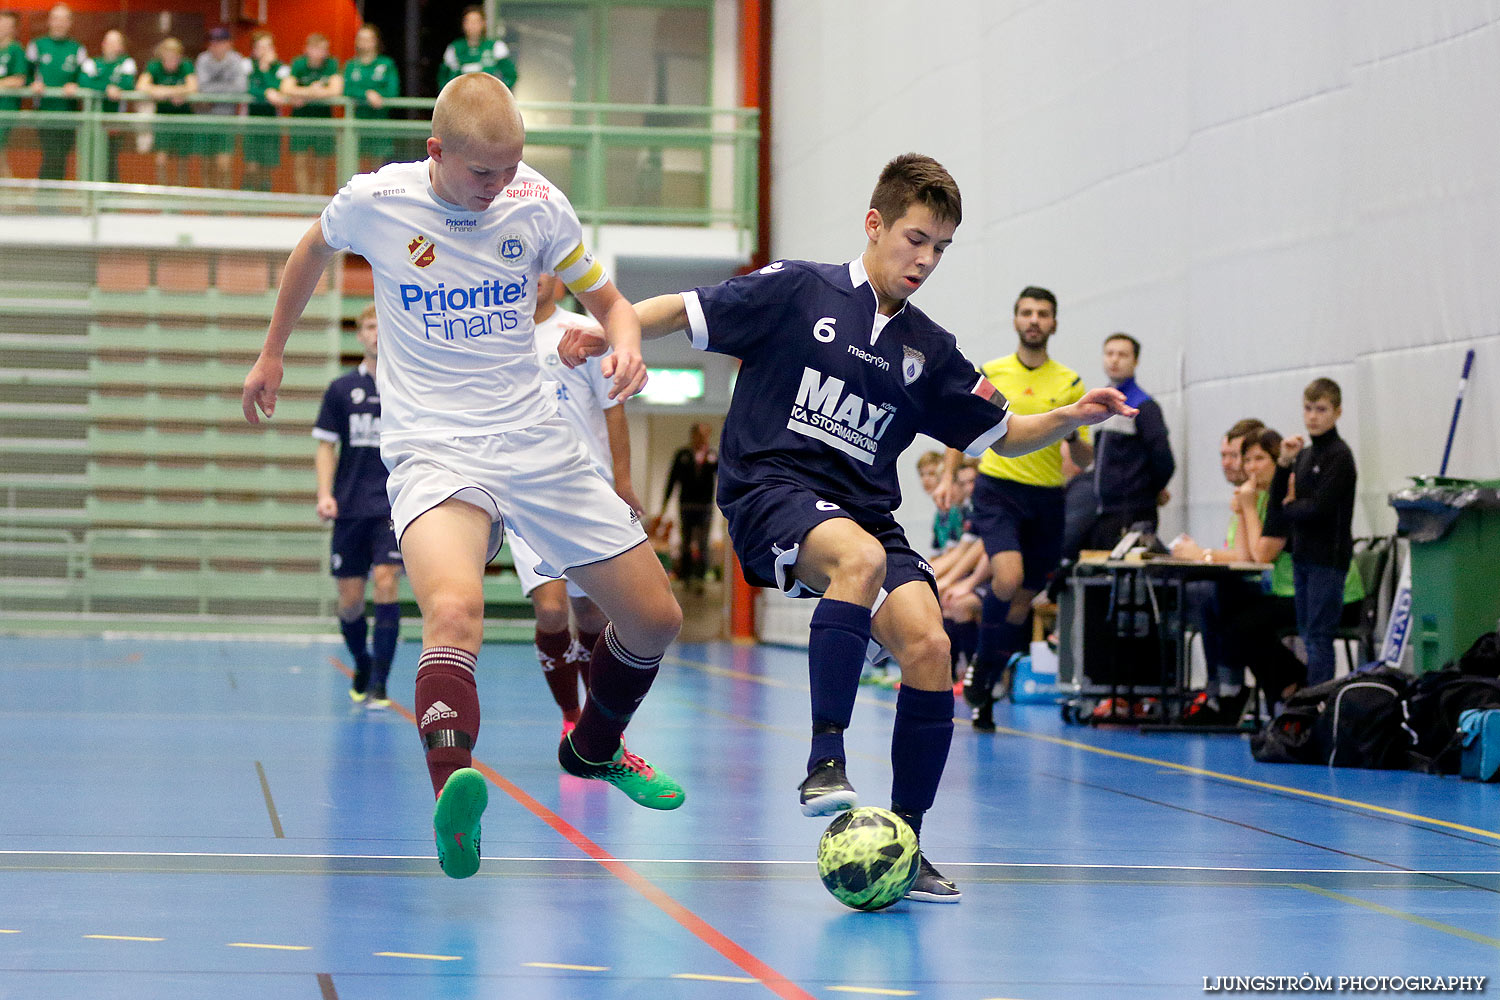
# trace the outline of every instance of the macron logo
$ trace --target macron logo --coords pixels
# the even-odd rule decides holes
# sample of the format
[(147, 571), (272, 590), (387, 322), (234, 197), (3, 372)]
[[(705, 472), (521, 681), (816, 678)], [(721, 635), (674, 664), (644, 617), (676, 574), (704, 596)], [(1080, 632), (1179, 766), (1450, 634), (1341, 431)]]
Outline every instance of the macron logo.
[(458, 714), (441, 701), (436, 701), (425, 711), (420, 721), (420, 727), (425, 728), (432, 724), (445, 719), (457, 718)]

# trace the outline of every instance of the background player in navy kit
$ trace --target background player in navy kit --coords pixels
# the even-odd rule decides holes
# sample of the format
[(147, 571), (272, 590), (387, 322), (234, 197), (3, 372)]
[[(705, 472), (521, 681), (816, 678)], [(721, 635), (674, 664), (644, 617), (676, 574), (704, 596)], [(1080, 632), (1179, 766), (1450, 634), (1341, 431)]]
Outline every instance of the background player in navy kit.
[[(375, 380), (378, 349), (378, 321), (373, 304), (360, 313), (356, 335), (365, 352), (359, 367), (334, 380), (326, 391), (311, 435), (318, 441), (315, 459), (318, 516), (333, 522), (330, 567), (338, 587), (338, 616), (343, 637), (355, 663), (350, 695), (356, 703), (368, 700), (375, 707), (388, 707), (387, 680), (399, 637), (400, 620), (397, 588), (402, 556), (391, 526), (391, 511), (386, 489), (388, 473), (379, 452), (380, 402)], [(374, 575), (374, 618), (373, 651), (367, 649), (368, 622), (365, 616), (366, 582)]]
[(556, 399), (543, 391), (533, 334), (535, 278), (545, 269), (558, 273), (603, 326), (615, 352), (602, 363), (617, 399), (633, 395), (647, 381), (636, 314), (583, 243), (581, 224), (564, 193), (523, 161), (525, 125), (510, 91), (494, 77), (474, 72), (449, 82), (434, 105), (426, 161), (393, 164), (349, 180), (289, 255), (264, 345), (242, 388), (242, 413), (251, 424), (272, 415), (283, 376), (285, 344), (328, 263), (343, 249), (370, 261), (381, 325), (382, 456), (391, 470), (387, 488), (406, 570), (423, 615), (423, 650), (418, 662), (414, 706), (436, 802), (433, 822), (439, 864), (449, 877), (468, 878), (480, 868), (481, 817), (488, 803), (488, 784), (471, 762), (481, 720), (475, 669), (483, 635), (483, 574), (508, 524), (546, 560), (546, 572), (572, 576), (612, 619), (590, 658), (589, 696), (575, 730), (559, 742), (558, 762), (569, 774), (609, 782), (643, 807), (675, 810), (685, 799), (680, 785), (625, 748), (621, 736), (657, 675), (663, 653), (680, 629), (683, 613), (634, 513), (591, 467), (573, 431), (555, 413)]
[[(895, 462), (919, 430), (975, 455), (992, 446), (1013, 454), (1042, 446), (1115, 412), (1128, 412), (1118, 391), (1102, 389), (1051, 413), (1016, 418), (957, 347), (954, 337), (905, 301), (935, 269), (961, 218), (960, 192), (946, 170), (929, 157), (907, 153), (883, 169), (864, 220), (867, 248), (848, 265), (782, 261), (719, 285), (650, 299), (635, 306), (648, 338), (688, 327), (694, 347), (733, 355), (744, 361), (721, 439), (718, 500), (749, 581), (797, 596), (822, 597), (812, 617), (809, 651), (813, 728), (812, 749), (800, 794), (804, 814), (824, 815), (854, 806), (858, 798), (846, 776), (844, 742), (871, 634), (893, 655), (903, 671), (892, 741), (892, 806), (920, 835), (923, 813), (932, 805), (951, 741), (953, 705), (948, 644), (929, 566), (908, 544), (892, 513), (900, 501)], [(924, 858), (908, 898), (956, 902), (960, 891)], [(600, 346), (597, 341), (570, 330), (563, 353), (569, 359)]]

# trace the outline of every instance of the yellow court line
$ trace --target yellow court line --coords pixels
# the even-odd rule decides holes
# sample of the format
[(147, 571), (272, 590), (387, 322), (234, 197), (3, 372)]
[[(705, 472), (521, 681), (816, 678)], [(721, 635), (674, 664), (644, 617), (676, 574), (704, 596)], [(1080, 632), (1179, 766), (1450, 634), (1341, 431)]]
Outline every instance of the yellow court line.
[(754, 978), (690, 973), (679, 973), (670, 975), (670, 978), (699, 981), (750, 984), (755, 984), (761, 981)]
[(89, 939), (121, 941), (148, 942), (160, 942), (165, 940), (161, 937), (128, 936), (97, 934), (87, 934), (82, 937)]
[(1491, 947), (1500, 949), (1500, 938), (1486, 936), (1468, 930), (1372, 902), (1360, 899), (1311, 885), (1296, 883), (1291, 883), (1292, 887), (1399, 919)]
[(1057, 737), (997, 726), (996, 732), (1047, 742), (1105, 756), (1172, 769), (1172, 770), (1365, 810), (1388, 816), (1430, 824), (1500, 841), (1500, 832), (1483, 829), (1341, 797), (1213, 771), (1188, 765), (1107, 749)]
[(235, 942), (226, 944), (227, 947), (288, 951), (304, 951), (311, 950), (311, 946), (294, 946), (274, 944)]
[(20, 930), (8, 929), (0, 929), (0, 934), (17, 934), (22, 932)]
[(917, 991), (853, 986), (829, 986), (828, 991), (877, 995), (884, 996), (917, 996)]
[(441, 961), (457, 961), (462, 960), (462, 956), (393, 952), (378, 952), (373, 954), (377, 957), (387, 957), (418, 960)]
[[(1350, 799), (1209, 770), (1150, 757), (1099, 747), (1059, 737), (998, 726), (996, 732), (1072, 748), (1086, 752), (1190, 774), (1364, 810), (1383, 815), (1428, 824), (1500, 841), (1500, 832), (1493, 831)], [(699, 661), (670, 657), (672, 662), (696, 668), (711, 674), (782, 688), (796, 688), (791, 684), (742, 671), (719, 667)], [(860, 694), (856, 701), (894, 711), (894, 704)]]
[(574, 971), (589, 971), (594, 972), (609, 971), (610, 967), (542, 962), (523, 962), (523, 966), (527, 967)]

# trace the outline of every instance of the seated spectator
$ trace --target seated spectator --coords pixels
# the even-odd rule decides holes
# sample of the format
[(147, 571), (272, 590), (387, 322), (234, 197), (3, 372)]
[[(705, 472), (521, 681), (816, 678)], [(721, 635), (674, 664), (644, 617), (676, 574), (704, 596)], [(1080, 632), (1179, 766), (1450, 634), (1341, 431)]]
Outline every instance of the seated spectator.
[(1166, 487), (1176, 469), (1161, 406), (1134, 381), (1140, 353), (1140, 341), (1126, 333), (1114, 333), (1103, 342), (1103, 369), (1111, 385), (1125, 394), (1127, 404), (1140, 410), (1135, 417), (1115, 416), (1094, 428), (1095, 441), (1092, 477), (1096, 506), (1094, 519), (1080, 548), (1112, 549), (1125, 532), (1147, 525), (1154, 534), (1158, 521), (1158, 506), (1165, 502)]
[[(245, 94), (248, 90), (249, 60), (233, 49), (231, 30), (221, 25), (211, 29), (208, 36), (208, 48), (196, 58), (194, 73), (199, 93)], [(236, 188), (234, 177), (234, 156), (237, 128), (227, 127), (199, 133), (194, 147), (206, 157), (204, 186), (230, 190)], [(215, 103), (199, 109), (205, 113), (222, 116), (237, 116), (242, 112), (239, 103)]]
[[(1207, 685), (1183, 712), (1184, 721), (1207, 721), (1193, 719), (1211, 699), (1216, 706), (1220, 696), (1240, 697), (1241, 677), (1226, 663), (1222, 647), (1223, 633), (1221, 610), (1231, 604), (1235, 592), (1240, 589), (1240, 581), (1202, 581), (1189, 584), (1186, 589), (1187, 615), (1192, 627), (1201, 635), (1207, 668)], [(1221, 439), (1219, 449), (1222, 474), (1230, 485), (1236, 488), (1246, 480), (1242, 464), (1242, 446), (1245, 438), (1265, 428), (1263, 422), (1255, 418), (1245, 418), (1235, 423)], [(1185, 533), (1172, 541), (1171, 553), (1174, 558), (1210, 562), (1236, 562), (1235, 541), (1237, 522), (1231, 514), (1224, 548), (1206, 549)]]
[[(138, 70), (134, 59), (128, 54), (128, 44), (123, 32), (112, 28), (103, 35), (99, 56), (85, 59), (83, 86), (89, 89), (103, 93), (102, 110), (109, 113), (119, 113), (127, 110), (121, 94), (135, 89)], [(127, 129), (109, 129), (107, 177), (110, 182), (119, 182), (119, 158), (133, 138), (133, 133)]]
[(0, 96), (0, 113), (6, 113), (7, 117), (0, 120), (0, 177), (10, 177), (11, 173), (5, 149), (9, 134), (14, 124), (14, 118), (8, 116), (21, 109), (20, 93), (27, 85), (30, 69), (25, 50), (17, 38), (17, 15), (9, 11), (0, 11)]
[[(155, 56), (138, 79), (137, 89), (155, 99), (155, 113), (159, 116), (173, 116), (191, 114), (193, 109), (188, 99), (198, 88), (192, 64), (184, 59), (184, 47), (178, 38), (168, 36), (157, 44)], [(193, 134), (167, 126), (156, 128), (154, 142), (157, 185), (186, 185), (189, 179), (187, 157), (195, 153), (198, 147)]]
[[(247, 79), (247, 91), (253, 98), (246, 112), (253, 117), (275, 117), (286, 102), (280, 88), (290, 72), (289, 67), (279, 60), (271, 32), (261, 30), (253, 33), (251, 63)], [(272, 188), (272, 173), (281, 161), (282, 131), (251, 129), (246, 132), (242, 152), (245, 174), (244, 185), (247, 190), (269, 192)]]
[(1267, 534), (1290, 539), (1294, 572), (1297, 625), (1307, 653), (1307, 684), (1316, 685), (1333, 679), (1335, 670), (1334, 641), (1343, 609), (1345, 586), (1353, 556), (1352, 522), (1356, 495), (1357, 471), (1352, 451), (1339, 435), (1335, 424), (1341, 413), (1341, 388), (1332, 379), (1317, 378), (1303, 390), (1303, 419), (1312, 445), (1305, 448), (1301, 436), (1283, 439), (1270, 492)]
[[(1235, 551), (1239, 559), (1271, 564), (1269, 591), (1244, 593), (1224, 613), (1226, 659), (1234, 666), (1248, 667), (1273, 700), (1283, 701), (1307, 680), (1307, 669), (1281, 640), (1297, 627), (1293, 562), (1284, 537), (1266, 534), (1264, 524), (1270, 500), (1270, 492), (1283, 439), (1275, 430), (1264, 429), (1244, 439), (1241, 462), (1247, 478), (1235, 492), (1231, 504), (1236, 522)], [(1348, 624), (1358, 624), (1365, 589), (1355, 567), (1351, 564), (1344, 580), (1342, 620)]]
[(439, 91), (451, 80), (466, 73), (483, 72), (497, 77), (508, 87), (514, 88), (517, 78), (517, 70), (509, 48), (503, 40), (485, 37), (487, 27), (483, 8), (477, 4), (464, 7), (461, 22), (463, 36), (451, 43), (444, 52), (437, 74), (437, 84)]
[[(344, 94), (357, 102), (353, 112), (356, 119), (367, 121), (386, 119), (391, 114), (384, 101), (400, 95), (400, 80), (396, 64), (389, 56), (382, 54), (379, 29), (370, 23), (360, 27), (355, 36), (355, 57), (346, 64), (344, 70)], [(360, 171), (373, 171), (391, 160), (395, 150), (391, 135), (361, 130), (358, 141)]]
[(972, 523), (972, 498), (978, 463), (977, 459), (966, 459), (960, 467), (955, 478), (957, 489), (953, 508), (961, 512), (962, 527), (956, 542), (932, 560), (945, 629), (949, 638), (954, 681), (961, 679), (976, 651), (983, 599), (988, 590), (991, 569), (981, 539), (974, 533)]

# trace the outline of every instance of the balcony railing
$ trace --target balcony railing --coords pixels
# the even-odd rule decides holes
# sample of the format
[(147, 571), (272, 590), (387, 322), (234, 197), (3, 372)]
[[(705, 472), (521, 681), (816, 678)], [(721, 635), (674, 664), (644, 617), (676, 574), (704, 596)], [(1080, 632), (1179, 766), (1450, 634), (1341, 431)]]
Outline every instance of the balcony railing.
[[(186, 100), (198, 110), (189, 114), (157, 114), (146, 94), (123, 93), (124, 111), (107, 110), (103, 94), (82, 90), (71, 98), (77, 110), (0, 109), (0, 143), (14, 177), (85, 184), (128, 184), (133, 197), (149, 199), (148, 188), (169, 180), (175, 186), (282, 194), (330, 194), (351, 175), (389, 161), (424, 157), (431, 105), (428, 99), (396, 98), (384, 102), (393, 118), (359, 118), (352, 99), (333, 100), (330, 118), (248, 115), (250, 95), (198, 94)], [(566, 192), (583, 223), (732, 227), (753, 233), (757, 210), (757, 150), (760, 114), (757, 109), (640, 105), (521, 102), (527, 126), (526, 160)], [(8, 184), (0, 195), (0, 207), (16, 208), (16, 188)], [(235, 115), (208, 113), (207, 105), (236, 105)], [(64, 97), (62, 90), (46, 90), (44, 97)], [(288, 211), (301, 212), (304, 205), (288, 202)], [(228, 162), (228, 181), (217, 171)]]

